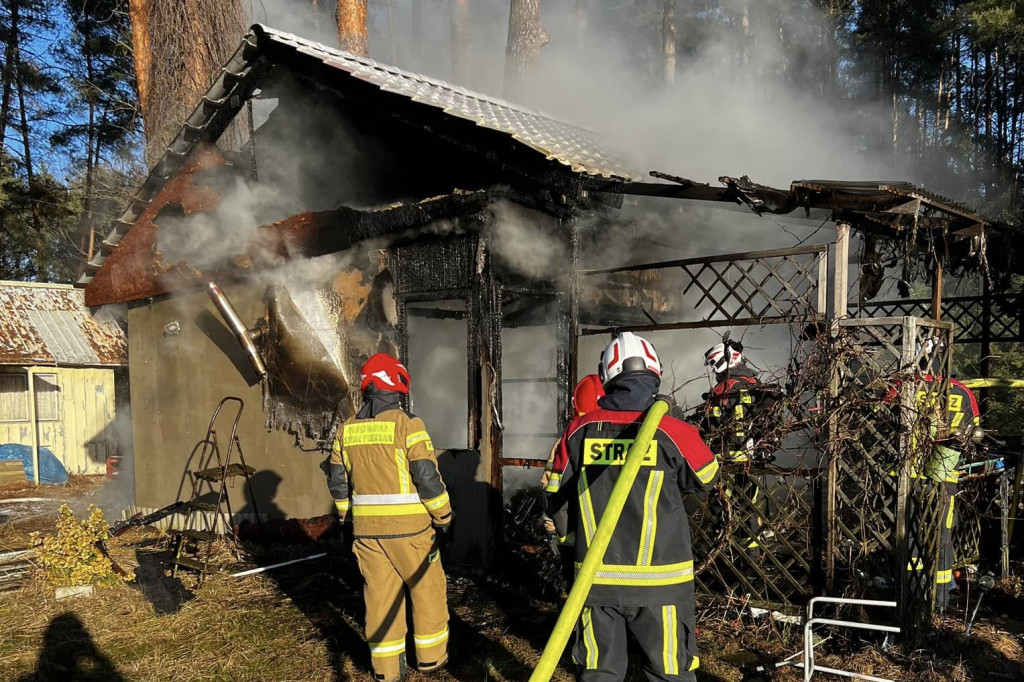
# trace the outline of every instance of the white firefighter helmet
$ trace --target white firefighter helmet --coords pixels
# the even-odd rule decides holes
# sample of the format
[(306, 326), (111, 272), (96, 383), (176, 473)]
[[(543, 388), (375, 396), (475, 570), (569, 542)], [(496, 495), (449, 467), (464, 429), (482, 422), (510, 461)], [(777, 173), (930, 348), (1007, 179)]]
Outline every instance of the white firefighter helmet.
[(602, 355), (599, 365), (599, 375), (603, 385), (608, 386), (612, 381), (621, 377), (647, 373), (654, 375), (660, 379), (662, 375), (662, 367), (661, 362), (653, 345), (641, 337), (629, 332), (620, 332), (605, 349)]
[(704, 356), (705, 360), (705, 365), (712, 367), (716, 374), (721, 374), (730, 368), (734, 368), (743, 361), (742, 349), (742, 345), (735, 342), (728, 341), (719, 343), (707, 350)]
[(929, 335), (923, 339), (919, 339), (915, 344), (915, 349), (918, 365), (920, 370), (941, 374), (942, 370), (944, 354), (946, 344), (943, 338), (937, 335)]

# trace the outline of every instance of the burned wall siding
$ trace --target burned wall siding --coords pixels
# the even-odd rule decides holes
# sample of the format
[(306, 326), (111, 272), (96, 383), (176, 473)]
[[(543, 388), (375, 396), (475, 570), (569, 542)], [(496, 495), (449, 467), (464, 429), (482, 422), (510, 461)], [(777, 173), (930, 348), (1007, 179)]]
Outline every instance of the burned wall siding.
[[(169, 504), (177, 496), (189, 454), (204, 433), (212, 411), (224, 396), (235, 395), (247, 403), (239, 425), (239, 437), (247, 463), (257, 469), (255, 487), (258, 510), (271, 516), (312, 517), (331, 512), (332, 505), (318, 465), (322, 457), (317, 453), (302, 453), (295, 448), (294, 437), (279, 431), (267, 432), (261, 407), (262, 391), (241, 348), (205, 293), (161, 298), (148, 303), (138, 303), (129, 309), (131, 392), (136, 460), (135, 484), (137, 506), (157, 508)], [(264, 316), (263, 290), (245, 283), (223, 285), (223, 289), (244, 321), (251, 322)], [(229, 490), (233, 509), (244, 514), (252, 511), (252, 504), (243, 493), (243, 485)], [(178, 322), (178, 334), (169, 324)]]
[(472, 274), (477, 261), (478, 239), (474, 234), (448, 237), (424, 238), (410, 244), (397, 246), (392, 252), (390, 269), (395, 275), (395, 294), (400, 299), (436, 299), (442, 297), (455, 297), (458, 293), (467, 291), (472, 285)]
[(268, 291), (268, 329), (264, 355), (268, 371), (264, 403), (267, 427), (322, 441), (326, 439), (341, 420), (355, 412), (349, 394), (351, 375), (340, 356), (339, 320), (332, 325), (328, 311), (330, 291), (296, 292), (305, 301), (301, 309), (285, 286), (273, 286)]
[(379, 264), (362, 270), (350, 266), (340, 271), (323, 287), (296, 288), (278, 284), (266, 289), (267, 331), (262, 340), (268, 371), (264, 400), (268, 429), (281, 429), (299, 437), (323, 444), (332, 439), (334, 432), (343, 420), (354, 414), (360, 403), (359, 370), (367, 358), (377, 352), (397, 353), (394, 325), (397, 321), (390, 285), (390, 273), (372, 273)]

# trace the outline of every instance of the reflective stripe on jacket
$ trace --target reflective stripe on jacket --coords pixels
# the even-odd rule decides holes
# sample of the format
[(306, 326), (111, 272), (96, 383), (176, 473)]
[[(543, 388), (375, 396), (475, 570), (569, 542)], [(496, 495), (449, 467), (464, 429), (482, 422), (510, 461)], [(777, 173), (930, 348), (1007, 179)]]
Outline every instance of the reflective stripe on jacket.
[(729, 376), (714, 386), (707, 399), (702, 427), (707, 430), (712, 449), (719, 456), (732, 461), (745, 461), (749, 459), (748, 442), (757, 440), (759, 435), (751, 432), (753, 417), (767, 408), (771, 401), (763, 394), (764, 387), (745, 365), (729, 370)]
[[(712, 488), (718, 476), (719, 464), (694, 427), (667, 415), (661, 422), (640, 469), (586, 603), (592, 605), (644, 606), (680, 603), (685, 597), (685, 584), (693, 580), (693, 559), (688, 518), (683, 501), (684, 493), (698, 493)], [(548, 514), (554, 518), (559, 536), (575, 531), (577, 562), (583, 562), (625, 459), (625, 455), (637, 433), (644, 413), (603, 409), (574, 420), (561, 439), (552, 471), (559, 475), (557, 492), (548, 492)]]
[(440, 525), (450, 522), (452, 513), (448, 493), (439, 473), (432, 443), (422, 420), (400, 409), (389, 409), (372, 418), (362, 419), (355, 417), (346, 420), (338, 430), (330, 460), (329, 487), (341, 517), (351, 514), (355, 537), (374, 538), (400, 537), (417, 534), (427, 529), (432, 521)]

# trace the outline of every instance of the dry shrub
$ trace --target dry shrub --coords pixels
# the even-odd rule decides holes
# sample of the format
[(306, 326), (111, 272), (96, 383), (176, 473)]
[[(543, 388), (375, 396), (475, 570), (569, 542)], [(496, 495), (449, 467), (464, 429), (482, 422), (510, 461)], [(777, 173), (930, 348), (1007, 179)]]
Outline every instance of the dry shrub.
[(110, 559), (101, 552), (98, 544), (109, 536), (109, 527), (104, 518), (101, 510), (93, 505), (89, 506), (87, 519), (79, 521), (67, 505), (61, 505), (54, 535), (31, 534), (32, 545), (36, 550), (40, 566), (47, 581), (53, 586), (112, 585), (120, 581)]

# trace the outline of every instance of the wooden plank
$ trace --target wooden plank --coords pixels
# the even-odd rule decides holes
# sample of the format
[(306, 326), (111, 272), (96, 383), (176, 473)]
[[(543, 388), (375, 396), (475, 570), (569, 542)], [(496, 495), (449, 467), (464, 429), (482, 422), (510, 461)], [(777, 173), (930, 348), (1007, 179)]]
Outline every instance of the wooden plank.
[(15, 461), (0, 461), (0, 484), (19, 482), (27, 482), (27, 477), (23, 463), (19, 460)]
[(832, 315), (834, 320), (847, 316), (848, 304), (848, 287), (850, 234), (850, 225), (846, 223), (838, 223), (836, 227), (837, 235), (835, 246), (835, 258), (833, 282), (834, 286)]

